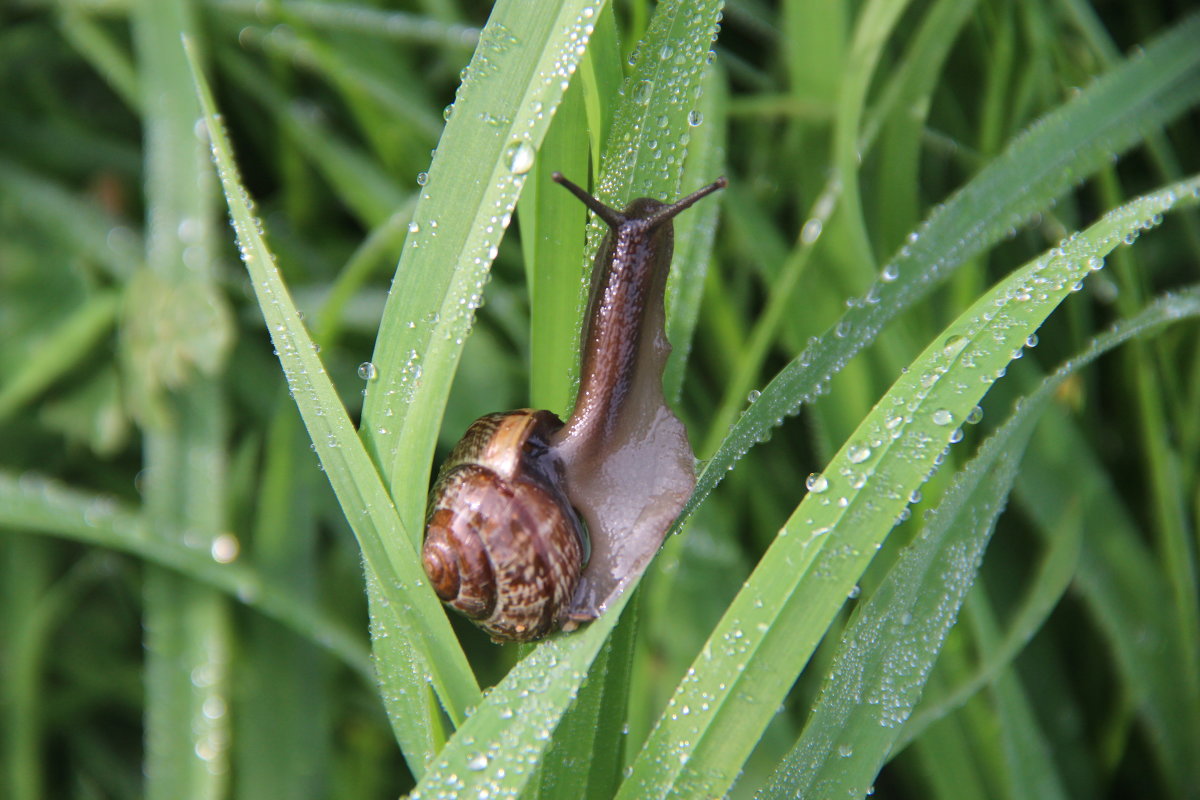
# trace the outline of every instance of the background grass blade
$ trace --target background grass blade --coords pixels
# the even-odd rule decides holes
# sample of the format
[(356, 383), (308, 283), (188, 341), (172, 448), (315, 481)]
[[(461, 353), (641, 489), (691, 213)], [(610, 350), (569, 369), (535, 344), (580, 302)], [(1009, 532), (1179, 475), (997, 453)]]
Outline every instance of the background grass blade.
[[(1200, 94), (1200, 57), (1190, 43), (1200, 34), (1200, 16), (1184, 20), (1135, 59), (1128, 60), (1012, 142), (1007, 150), (933, 213), (881, 270), (879, 279), (838, 320), (770, 381), (753, 405), (736, 420), (721, 445), (698, 476), (697, 489), (684, 514), (691, 513), (750, 448), (767, 437), (771, 428), (828, 390), (828, 381), (900, 311), (910, 306), (963, 263), (997, 241), (1079, 181), (1143, 137), (1144, 132), (1195, 103)], [(713, 429), (725, 430), (719, 419)]]
[[(303, 599), (266, 580), (253, 569), (239, 563), (217, 560), (211, 551), (198, 552), (182, 543), (182, 537), (164, 540), (149, 535), (146, 518), (104, 496), (83, 494), (33, 475), (13, 476), (0, 473), (0, 522), (4, 527), (38, 531), (71, 538), (103, 548), (131, 554), (219, 590), (277, 620), (313, 641), (322, 643), (365, 679), (373, 681), (373, 674), (362, 638)], [(218, 554), (232, 542), (225, 540), (215, 547)]]

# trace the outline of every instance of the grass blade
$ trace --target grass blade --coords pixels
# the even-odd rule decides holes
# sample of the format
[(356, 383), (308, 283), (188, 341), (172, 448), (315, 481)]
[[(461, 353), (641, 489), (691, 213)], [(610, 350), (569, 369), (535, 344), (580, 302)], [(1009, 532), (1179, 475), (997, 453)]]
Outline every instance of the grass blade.
[(378, 663), (385, 693), (405, 704), (407, 715), (392, 714), (393, 723), (402, 739), (411, 769), (418, 773), (430, 756), (424, 733), (433, 727), (427, 706), (415, 690), (412, 675), (427, 675), (452, 720), (463, 720), (466, 708), (478, 700), (479, 691), (470, 667), (434, 595), (427, 588), (410, 535), (405, 533), (385, 489), (337, 395), (264, 242), (232, 158), (230, 145), (219, 122), (207, 84), (192, 54), (192, 66), (213, 147), (213, 153), (243, 255), (290, 388), (325, 471), (363, 551), (367, 567), (378, 582), (385, 601), (380, 608), (384, 627), (407, 644), (410, 664)]
[(635, 763), (632, 776), (621, 789), (624, 797), (658, 797), (670, 794), (721, 794), (733, 783), (751, 749), (847, 595), (917, 489), (940, 462), (942, 452), (991, 383), (1004, 374), (1007, 363), (1045, 319), (1118, 244), (1159, 223), (1164, 212), (1200, 200), (1200, 179), (1191, 179), (1114, 209), (1092, 226), (1016, 272), (986, 294), (935, 340), (885, 395), (834, 458), (782, 530), (709, 639)]
[(945, 698), (908, 717), (981, 563), (984, 549), (1013, 485), (1028, 438), (1057, 390), (1076, 372), (1133, 337), (1154, 333), (1173, 323), (1200, 316), (1200, 290), (1194, 289), (1158, 301), (1109, 333), (1097, 338), (1085, 352), (1069, 361), (1020, 403), (1016, 411), (981, 447), (976, 457), (960, 472), (916, 541), (904, 552), (877, 591), (856, 613), (800, 740), (758, 796), (865, 796), (884, 760), (992, 680), (1012, 661), (1065, 591), (1078, 560), (1083, 528), (1077, 524), (1053, 542), (1038, 587), (1005, 640), (994, 642), (977, 674)]
[(758, 400), (735, 421), (724, 441), (697, 477), (697, 489), (684, 512), (690, 514), (747, 451), (768, 436), (771, 429), (828, 389), (828, 381), (897, 314), (910, 307), (966, 261), (992, 245), (1077, 182), (1111, 161), (1111, 156), (1141, 141), (1148, 132), (1200, 100), (1200, 51), (1192, 45), (1200, 35), (1200, 16), (1191, 16), (1154, 42), (1139, 57), (1127, 60), (1056, 111), (1039, 120), (951, 198), (937, 208), (880, 273), (878, 281), (838, 321), (774, 377), (762, 391)]

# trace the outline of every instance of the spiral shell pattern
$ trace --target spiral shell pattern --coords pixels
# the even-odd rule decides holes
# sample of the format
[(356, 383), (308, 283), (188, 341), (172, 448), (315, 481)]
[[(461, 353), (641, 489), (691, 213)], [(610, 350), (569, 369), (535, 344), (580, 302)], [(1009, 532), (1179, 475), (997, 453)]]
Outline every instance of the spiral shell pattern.
[(568, 604), (574, 594), (583, 565), (585, 534), (581, 521), (561, 490), (561, 471), (547, 445), (548, 436), (562, 424), (551, 412), (525, 410), (485, 416), (473, 424), (448, 460), (432, 493), (422, 563), (441, 601), (458, 610), (498, 641), (526, 641), (540, 638), (560, 627)]

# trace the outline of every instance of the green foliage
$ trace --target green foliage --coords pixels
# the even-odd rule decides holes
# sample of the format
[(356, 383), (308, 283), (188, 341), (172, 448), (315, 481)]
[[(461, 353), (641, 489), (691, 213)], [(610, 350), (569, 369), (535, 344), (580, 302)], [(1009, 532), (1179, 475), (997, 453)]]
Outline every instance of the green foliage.
[[(398, 10), (330, 2), (25, 2), (0, 32), (0, 505), (0, 794), (6, 797), (436, 797), (861, 797), (881, 788), (893, 797), (1191, 797), (1200, 781), (1200, 594), (1196, 574), (1200, 437), (1200, 292), (1196, 108), (1200, 100), (1200, 17), (1173, 18), (1168, 5), (870, 0), (860, 5), (703, 0), (420, 3)], [(417, 563), (428, 483), (439, 457), (479, 413), (529, 405), (569, 410), (588, 270), (602, 231), (549, 177), (558, 170), (618, 207), (640, 195), (669, 200), (727, 173), (730, 189), (680, 216), (666, 318), (674, 349), (664, 382), (702, 458), (696, 495), (643, 580), (594, 623), (529, 647), (497, 647), (439, 606)]]

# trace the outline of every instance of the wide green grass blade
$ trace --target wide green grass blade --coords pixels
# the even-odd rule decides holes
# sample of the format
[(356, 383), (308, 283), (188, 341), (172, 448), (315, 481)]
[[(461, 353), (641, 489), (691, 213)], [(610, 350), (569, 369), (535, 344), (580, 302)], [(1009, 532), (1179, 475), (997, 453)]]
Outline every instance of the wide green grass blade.
[(1020, 461), (1020, 455), (1030, 431), (1028, 425), (1015, 440), (984, 450), (960, 475), (929, 520), (928, 526), (912, 547), (904, 552), (881, 586), (860, 609), (842, 637), (842, 645), (801, 738), (758, 797), (865, 796), (910, 711), (919, 698), (930, 669), (971, 585), (997, 518), (1002, 511)]
[(207, 83), (193, 59), (193, 68), (213, 146), (213, 152), (243, 255), (288, 383), (323, 467), (361, 547), (369, 571), (377, 580), (384, 601), (375, 609), (386, 632), (407, 644), (407, 663), (394, 663), (382, 658), (377, 666), (385, 695), (408, 712), (402, 715), (389, 705), (393, 725), (401, 739), (411, 768), (418, 774), (431, 755), (424, 735), (434, 724), (423, 696), (423, 683), (413, 677), (427, 676), (453, 721), (464, 720), (466, 708), (478, 700), (478, 685), (434, 594), (427, 590), (412, 537), (406, 534), (383, 485), (341, 403), (268, 250), (233, 162), (230, 145), (219, 123)]
[(909, 715), (977, 572), (997, 517), (1002, 514), (1028, 440), (1042, 414), (1062, 384), (1079, 370), (1135, 336), (1152, 334), (1172, 324), (1200, 316), (1200, 289), (1194, 289), (1161, 299), (1094, 342), (1085, 352), (1067, 362), (1024, 400), (1006, 422), (981, 446), (978, 454), (958, 475), (915, 542), (902, 554), (881, 586), (856, 613), (802, 737), (758, 796), (865, 796), (885, 759), (999, 675), (1036, 631), (1066, 589), (1077, 563), (1083, 531), (1077, 523), (1054, 540), (1030, 597), (1004, 639), (992, 641), (975, 675), (946, 697)]
[(809, 491), (713, 632), (642, 751), (621, 793), (628, 798), (721, 793), (729, 788), (775, 710), (868, 563), (906, 507), (912, 494), (938, 465), (977, 402), (1041, 323), (1122, 241), (1159, 224), (1165, 211), (1200, 200), (1200, 178), (1143, 197), (1112, 211), (1041, 258), (1021, 268), (981, 298), (927, 348), (880, 401), (821, 474), (810, 481)]
[(878, 279), (861, 299), (855, 299), (844, 315), (773, 378), (756, 401), (736, 421), (698, 477), (697, 488), (684, 514), (691, 513), (747, 451), (769, 436), (771, 429), (828, 389), (828, 382), (852, 357), (873, 340), (889, 320), (918, 301), (969, 259), (987, 249), (1082, 179), (1111, 161), (1112, 156), (1141, 141), (1148, 132), (1200, 100), (1200, 50), (1193, 45), (1200, 36), (1200, 16), (1192, 16), (1082, 91), (1069, 102), (1031, 126), (963, 188), (936, 209), (883, 268)]

